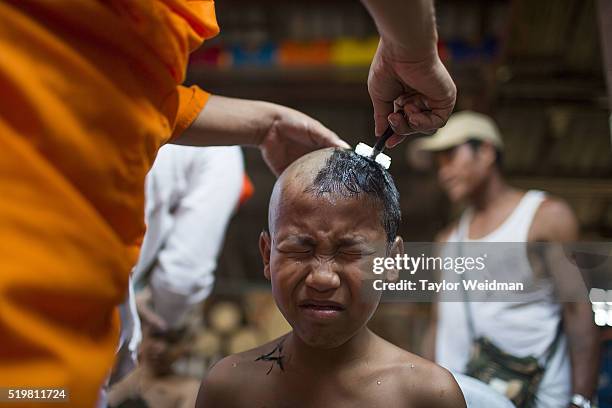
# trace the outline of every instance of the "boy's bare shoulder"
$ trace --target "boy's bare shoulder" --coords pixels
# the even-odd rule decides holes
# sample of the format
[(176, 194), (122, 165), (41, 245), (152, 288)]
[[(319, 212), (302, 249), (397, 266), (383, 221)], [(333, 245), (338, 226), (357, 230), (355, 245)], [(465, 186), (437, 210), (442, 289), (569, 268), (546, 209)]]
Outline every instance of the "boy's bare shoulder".
[(461, 390), (454, 377), (448, 370), (430, 361), (392, 345), (394, 349), (389, 356), (393, 358), (393, 362), (388, 369), (392, 371), (394, 377), (398, 379), (398, 391), (402, 394), (402, 398), (407, 401), (414, 401), (415, 406), (445, 408), (459, 408), (467, 406)]
[(403, 372), (406, 376), (410, 376), (414, 379), (404, 387), (404, 392), (408, 394), (417, 394), (417, 400), (420, 406), (426, 407), (449, 408), (458, 408), (467, 406), (462, 392), (453, 375), (447, 370), (428, 360), (417, 357), (418, 361), (415, 365), (414, 369), (404, 367)]
[[(237, 398), (240, 395), (244, 395), (249, 393), (249, 385), (256, 387), (254, 379), (261, 378), (261, 372), (265, 373), (269, 366), (261, 363), (258, 358), (273, 351), (284, 338), (283, 336), (270, 342), (258, 347), (244, 352), (231, 355), (224, 358), (219, 361), (212, 366), (206, 375), (201, 384), (197, 399), (196, 408), (214, 406), (228, 406), (229, 401), (234, 401), (238, 407)], [(217, 405), (222, 403), (225, 405)]]

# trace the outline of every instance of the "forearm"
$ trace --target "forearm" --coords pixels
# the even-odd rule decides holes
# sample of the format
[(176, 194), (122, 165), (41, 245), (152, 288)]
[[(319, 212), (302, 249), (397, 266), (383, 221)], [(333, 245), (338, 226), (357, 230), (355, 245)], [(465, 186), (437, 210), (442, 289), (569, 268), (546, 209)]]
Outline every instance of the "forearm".
[(383, 43), (392, 57), (404, 61), (420, 61), (436, 53), (437, 33), (435, 25), (435, 14), (433, 0), (362, 0), (377, 25)]
[(564, 305), (564, 329), (568, 339), (568, 343), (572, 368), (572, 387), (573, 393), (577, 393), (585, 396), (589, 398), (593, 396), (597, 385), (599, 362), (599, 333), (593, 322), (592, 314), (589, 303), (568, 303)]
[(282, 107), (268, 102), (248, 100), (211, 95), (207, 103), (191, 126), (180, 136), (172, 140), (172, 143), (177, 144), (197, 146), (250, 145), (259, 145), (265, 134), (279, 116)]

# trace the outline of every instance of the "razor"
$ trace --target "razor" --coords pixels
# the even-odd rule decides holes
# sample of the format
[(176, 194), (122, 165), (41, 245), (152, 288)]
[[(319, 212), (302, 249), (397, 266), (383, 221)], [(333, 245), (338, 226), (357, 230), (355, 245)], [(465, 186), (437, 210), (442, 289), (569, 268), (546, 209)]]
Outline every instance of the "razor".
[(371, 147), (364, 143), (360, 143), (355, 147), (355, 152), (360, 155), (371, 159), (375, 161), (379, 164), (384, 168), (389, 169), (391, 162), (391, 158), (387, 155), (381, 152), (384, 150), (386, 142), (394, 133), (394, 130), (389, 126), (373, 147)]

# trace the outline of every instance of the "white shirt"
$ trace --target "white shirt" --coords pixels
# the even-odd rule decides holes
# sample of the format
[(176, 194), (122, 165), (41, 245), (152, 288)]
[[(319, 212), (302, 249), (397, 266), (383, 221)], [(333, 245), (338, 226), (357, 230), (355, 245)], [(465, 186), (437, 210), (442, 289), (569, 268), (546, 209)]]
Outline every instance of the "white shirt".
[(490, 388), (488, 385), (474, 378), (458, 373), (452, 373), (460, 387), (465, 399), (467, 408), (515, 408), (514, 404), (504, 396)]
[(179, 325), (188, 310), (205, 299), (212, 289), (217, 261), (227, 225), (237, 206), (243, 184), (244, 164), (240, 147), (193, 147), (173, 145), (166, 145), (160, 150), (146, 181), (146, 199), (145, 216), (147, 228), (138, 262), (133, 271), (133, 278), (137, 289), (148, 283), (152, 293), (153, 308), (171, 327)]
[(242, 191), (244, 170), (243, 156), (240, 147), (193, 147), (174, 145), (166, 145), (159, 150), (157, 157), (146, 179), (146, 197), (145, 218), (147, 229), (138, 261), (133, 270), (126, 301), (120, 306), (121, 322), (121, 332), (115, 374), (112, 382), (117, 381), (135, 367), (138, 346), (142, 338), (140, 324), (134, 299), (134, 287), (147, 285), (151, 288), (153, 309), (172, 327), (180, 325), (188, 311), (207, 297), (212, 289), (217, 258), (221, 249), (227, 224), (236, 208)]
[[(562, 312), (561, 306), (554, 298), (552, 281), (545, 279), (543, 284), (531, 293), (528, 301), (520, 302), (468, 302), (477, 336), (485, 335), (504, 351), (520, 357), (531, 355), (538, 357), (541, 364), (545, 364), (547, 351), (556, 336)], [(492, 243), (488, 252), (487, 267), (519, 276), (523, 274), (534, 275), (525, 251), (518, 255), (515, 251), (517, 246), (508, 243), (527, 243), (528, 232), (536, 212), (545, 197), (544, 192), (532, 190), (527, 192), (510, 216), (496, 230), (479, 240), (466, 239), (471, 217), (471, 210), (467, 210), (460, 219), (458, 228), (451, 233), (448, 242), (488, 242)], [(438, 306), (438, 321), (436, 339), (436, 362), (451, 371), (460, 373), (464, 371), (470, 356), (472, 340), (467, 324), (467, 318), (463, 304), (452, 301), (446, 301), (442, 298)], [(550, 360), (536, 395), (536, 408), (563, 408), (568, 406), (571, 393), (571, 368), (565, 335), (562, 334), (555, 352)], [(454, 272), (442, 271), (448, 280), (457, 279)]]

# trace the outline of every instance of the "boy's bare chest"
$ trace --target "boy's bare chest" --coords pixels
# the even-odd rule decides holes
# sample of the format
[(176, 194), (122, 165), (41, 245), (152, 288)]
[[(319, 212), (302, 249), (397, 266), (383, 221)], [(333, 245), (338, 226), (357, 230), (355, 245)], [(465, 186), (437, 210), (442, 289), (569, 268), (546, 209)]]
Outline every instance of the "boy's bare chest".
[(372, 384), (366, 383), (362, 380), (356, 381), (351, 385), (351, 381), (344, 381), (340, 384), (332, 382), (326, 382), (324, 378), (317, 379), (309, 378), (293, 379), (277, 381), (271, 379), (254, 382), (249, 386), (251, 392), (244, 394), (246, 398), (241, 398), (240, 407), (266, 408), (324, 408), (331, 407), (338, 408), (373, 407), (390, 408), (409, 408), (413, 406), (409, 401), (402, 401), (396, 386), (390, 382), (372, 380)]

